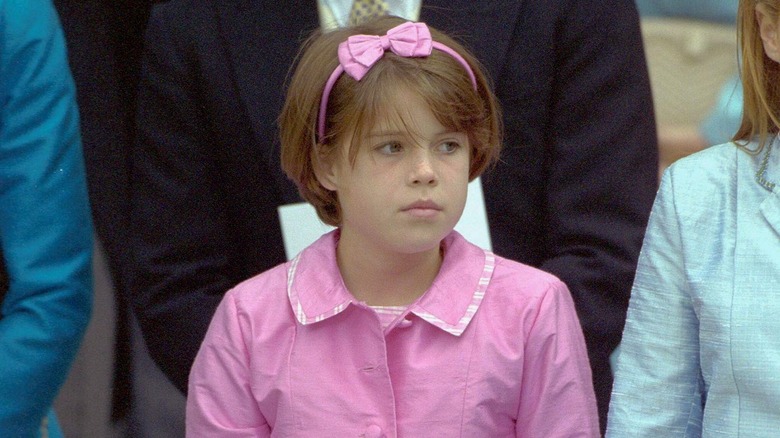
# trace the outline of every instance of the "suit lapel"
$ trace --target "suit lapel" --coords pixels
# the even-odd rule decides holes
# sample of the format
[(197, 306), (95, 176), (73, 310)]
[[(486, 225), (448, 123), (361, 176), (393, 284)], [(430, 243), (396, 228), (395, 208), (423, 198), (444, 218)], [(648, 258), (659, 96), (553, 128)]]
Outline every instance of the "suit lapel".
[(255, 135), (262, 144), (268, 142), (270, 133), (275, 136), (275, 122), (283, 101), (284, 81), (300, 45), (306, 36), (318, 26), (317, 6), (315, 0), (266, 1), (260, 0), (215, 0), (214, 4), (217, 11), (220, 31), (235, 78), (240, 97), (246, 109)]
[(508, 51), (511, 38), (518, 21), (518, 17), (523, 1), (508, 2), (495, 0), (483, 0), (479, 1), (467, 0), (424, 0), (421, 9), (420, 20), (425, 22), (436, 28), (446, 32), (467, 46), (480, 60), (494, 80), (498, 80), (498, 76), (505, 61), (504, 56)]
[(780, 149), (779, 142), (776, 138), (766, 149), (762, 154), (759, 169), (756, 175), (756, 182), (769, 193), (761, 204), (760, 209), (765, 218), (779, 236), (780, 234), (780, 184)]
[[(292, 0), (276, 1), (254, 0), (214, 0), (213, 4), (216, 11), (221, 42), (225, 49), (225, 61), (228, 69), (232, 72), (241, 105), (245, 110), (254, 143), (241, 146), (253, 153), (262, 154), (278, 189), (283, 203), (298, 202), (300, 198), (295, 187), (285, 176), (280, 167), (279, 141), (276, 121), (283, 105), (285, 85), (288, 72), (302, 42), (318, 25), (316, 0)], [(236, 114), (236, 119), (240, 121), (242, 115)]]

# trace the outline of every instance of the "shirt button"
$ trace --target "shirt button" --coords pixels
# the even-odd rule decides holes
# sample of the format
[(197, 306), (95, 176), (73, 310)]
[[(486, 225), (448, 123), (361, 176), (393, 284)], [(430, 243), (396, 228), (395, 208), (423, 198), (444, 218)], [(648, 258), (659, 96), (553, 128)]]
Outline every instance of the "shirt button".
[(365, 434), (365, 438), (380, 438), (384, 437), (382, 430), (378, 425), (373, 424), (367, 427)]
[(401, 328), (406, 328), (411, 326), (412, 324), (412, 320), (410, 319), (404, 318), (398, 323), (398, 327)]

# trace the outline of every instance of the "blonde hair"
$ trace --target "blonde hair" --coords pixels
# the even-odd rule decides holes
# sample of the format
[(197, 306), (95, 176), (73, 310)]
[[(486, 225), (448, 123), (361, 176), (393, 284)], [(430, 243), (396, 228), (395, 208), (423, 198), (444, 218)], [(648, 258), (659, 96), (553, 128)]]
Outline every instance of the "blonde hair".
[[(422, 98), (441, 124), (448, 128), (468, 135), (470, 147), (470, 180), (474, 179), (498, 159), (502, 141), (501, 113), (490, 84), (479, 63), (463, 46), (434, 28), (430, 28), (433, 40), (444, 44), (462, 56), (470, 66), (476, 78), (476, 91), (466, 70), (451, 55), (435, 50), (426, 58), (406, 58), (387, 52), (359, 82), (343, 73), (333, 86), (327, 106), (324, 138), (317, 138), (317, 116), (325, 83), (338, 64), (337, 51), (339, 43), (356, 34), (383, 35), (391, 28), (405, 21), (396, 17), (384, 17), (360, 26), (341, 29), (327, 33), (315, 32), (304, 44), (289, 85), (283, 109), (279, 119), (282, 168), (290, 179), (295, 182), (302, 197), (313, 205), (324, 222), (337, 227), (341, 221), (341, 211), (336, 193), (328, 190), (320, 184), (315, 174), (316, 162), (332, 155), (341, 139), (352, 137), (348, 155), (354, 162), (360, 141), (379, 117), (388, 115), (388, 103), (394, 103), (399, 89), (409, 90)], [(395, 116), (404, 123), (397, 107)]]
[[(775, 21), (780, 17), (780, 10), (777, 0), (741, 0), (739, 4), (737, 26), (737, 31), (741, 52), (741, 77), (744, 93), (743, 113), (741, 124), (733, 139), (740, 147), (754, 153), (760, 152), (772, 134), (776, 134), (780, 126), (778, 116), (780, 108), (780, 65), (766, 55), (761, 37), (759, 24), (756, 17), (756, 5), (761, 4), (765, 5)], [(755, 149), (747, 149), (748, 142), (756, 138), (759, 146)]]

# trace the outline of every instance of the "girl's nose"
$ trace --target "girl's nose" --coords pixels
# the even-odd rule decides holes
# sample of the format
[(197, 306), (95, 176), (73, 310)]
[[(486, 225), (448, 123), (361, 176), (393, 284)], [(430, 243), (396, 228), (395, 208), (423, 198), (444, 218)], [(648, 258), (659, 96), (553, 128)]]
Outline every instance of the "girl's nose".
[(410, 176), (410, 181), (412, 185), (434, 185), (438, 183), (438, 177), (434, 167), (433, 158), (429, 152), (425, 151), (419, 151), (419, 153), (415, 155), (411, 173)]

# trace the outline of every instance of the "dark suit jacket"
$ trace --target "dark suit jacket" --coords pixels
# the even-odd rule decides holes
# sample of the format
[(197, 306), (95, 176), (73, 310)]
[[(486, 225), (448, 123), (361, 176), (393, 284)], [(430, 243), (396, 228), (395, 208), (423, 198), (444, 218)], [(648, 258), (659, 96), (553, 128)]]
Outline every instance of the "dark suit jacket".
[(118, 420), (129, 412), (131, 398), (131, 344), (127, 294), (128, 277), (132, 263), (129, 240), (129, 212), (130, 204), (129, 181), (131, 145), (134, 130), (135, 98), (138, 82), (142, 41), (145, 26), (154, 0), (54, 0), (66, 38), (70, 65), (76, 84), (85, 164), (94, 225), (105, 252), (115, 292), (116, 321), (112, 418)]
[[(553, 2), (545, 0), (499, 1), (424, 1), (420, 19), (459, 38), (475, 52), (494, 79), (496, 92), (503, 106), (506, 134), (501, 163), (483, 178), (494, 250), (501, 255), (545, 269), (563, 278), (573, 292), (589, 347), (601, 411), (605, 414), (612, 380), (607, 357), (619, 342), (639, 248), (656, 187), (657, 151), (650, 91), (634, 0), (618, 0)], [(134, 290), (140, 322), (154, 359), (183, 392), (186, 388), (187, 375), (213, 311), (226, 289), (284, 260), (276, 206), (299, 199), (279, 169), (276, 119), (282, 105), (285, 79), (302, 38), (318, 26), (315, 1), (203, 0), (174, 0), (156, 7), (150, 21), (139, 96), (138, 139), (133, 159), (133, 235), (139, 274)]]

